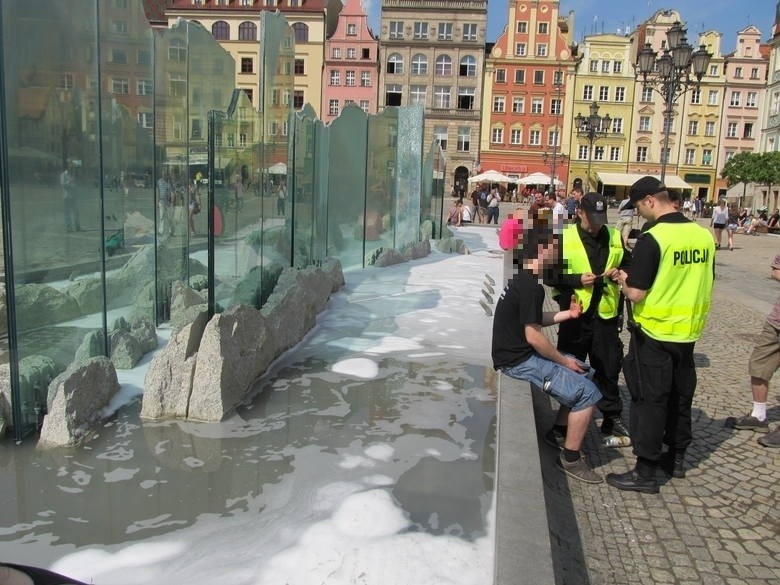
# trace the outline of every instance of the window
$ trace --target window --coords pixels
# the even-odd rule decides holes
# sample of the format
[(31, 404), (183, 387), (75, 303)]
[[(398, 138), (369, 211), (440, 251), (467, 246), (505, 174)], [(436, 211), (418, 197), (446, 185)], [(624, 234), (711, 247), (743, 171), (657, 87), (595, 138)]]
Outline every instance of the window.
[(212, 26), (212, 34), (215, 40), (228, 40), (230, 36), (230, 27), (228, 23), (224, 21), (216, 21)]
[(543, 113), (543, 109), (544, 99), (541, 97), (534, 97), (532, 99), (531, 114), (539, 114)]
[(622, 61), (618, 60), (614, 60), (613, 63), (613, 73), (621, 73), (622, 71)]
[(690, 103), (694, 105), (698, 105), (702, 103), (701, 98), (701, 90), (698, 88), (694, 88), (690, 90), (691, 94), (691, 98)]
[(648, 147), (644, 146), (638, 146), (636, 153), (636, 162), (647, 162)]
[(748, 92), (746, 98), (746, 106), (749, 107), (756, 107), (757, 105), (757, 92)]
[(411, 75), (427, 75), (428, 71), (428, 66), (427, 57), (422, 54), (416, 54), (412, 57), (411, 64)]
[(451, 58), (447, 55), (441, 55), (436, 59), (435, 68), (435, 75), (440, 76), (452, 76), (452, 62)]
[(640, 116), (639, 123), (639, 132), (649, 132), (651, 123), (651, 116)]
[(309, 27), (303, 23), (297, 22), (292, 25), (292, 27), (294, 34), (294, 38), (296, 43), (308, 43), (309, 37)]
[(356, 59), (356, 48), (347, 48), (347, 51), (346, 58), (352, 60)]
[(515, 84), (524, 84), (525, 82), (525, 70), (523, 69), (518, 69), (516, 70), (515, 71)]
[(528, 23), (526, 22), (517, 22), (517, 28), (516, 32), (522, 34), (524, 34), (528, 32)]
[(412, 85), (410, 88), (410, 104), (420, 104), (425, 105), (426, 97), (426, 85)]
[(652, 102), (652, 95), (653, 97), (652, 91), (652, 87), (648, 86), (643, 86), (642, 91), (641, 98), (641, 102)]
[(443, 151), (446, 151), (447, 144), (448, 138), (448, 130), (446, 126), (435, 126), (434, 131), (434, 138), (438, 143)]
[(610, 69), (610, 63), (608, 60), (604, 60), (602, 63), (602, 73), (609, 73)]
[(752, 68), (751, 71), (750, 79), (759, 79), (759, 69), (757, 68)]
[(340, 84), (340, 71), (338, 70), (332, 70), (330, 73), (330, 85), (333, 86), (339, 86)]
[(341, 49), (335, 46), (332, 50), (332, 59), (340, 59), (341, 57)]
[(541, 131), (537, 129), (534, 129), (529, 131), (529, 145), (534, 146), (541, 146)]
[(743, 134), (743, 138), (753, 138), (753, 127), (754, 127), (753, 123), (747, 123), (747, 121), (744, 125)]
[(550, 146), (554, 147), (558, 146), (558, 131), (553, 129), (548, 131), (548, 143), (547, 141), (548, 146)]
[(304, 75), (305, 73), (305, 69), (304, 60), (302, 59), (295, 59), (294, 62), (294, 74), (297, 75)]
[(111, 51), (111, 62), (117, 64), (125, 64), (128, 62), (126, 50), (122, 49), (113, 48)]
[(451, 100), (451, 88), (443, 86), (436, 86), (434, 89), (434, 108), (440, 108), (445, 109), (450, 108)]
[(705, 125), (705, 136), (715, 136), (715, 122), (713, 121), (708, 121)]
[(708, 105), (718, 105), (718, 91), (716, 90), (709, 90), (708, 99)]
[(735, 151), (726, 151), (725, 156), (725, 161), (728, 162), (735, 155)]
[(245, 6), (252, 6), (253, 4), (253, 0), (241, 0), (240, 5)]
[(522, 131), (519, 129), (512, 129), (510, 133), (510, 144), (514, 144), (517, 145), (521, 144), (522, 140)]
[(458, 139), (457, 150), (461, 152), (468, 152), (470, 148), (471, 129), (468, 127), (458, 127)]
[(594, 146), (593, 160), (596, 160), (600, 161), (605, 159), (604, 158), (605, 150), (603, 146)]
[(140, 96), (144, 96), (153, 95), (153, 87), (152, 80), (148, 79), (138, 79), (137, 82), (136, 93)]
[(121, 20), (115, 20), (111, 22), (111, 26), (112, 32), (119, 34), (127, 34), (128, 30), (128, 26), (127, 21)]
[[(118, 95), (129, 95), (129, 83), (128, 79), (116, 78), (112, 80), (111, 90), (113, 94)], [(183, 93), (178, 95), (182, 96), (186, 94)]]
[(203, 135), (202, 134), (202, 127), (201, 120), (197, 118), (193, 118), (191, 121), (191, 139), (201, 139)]
[(709, 75), (712, 76), (717, 76), (718, 74), (718, 66), (716, 65), (710, 65), (709, 71)]
[(610, 147), (610, 149), (609, 160), (614, 162), (619, 161), (620, 161), (621, 148), (613, 146), (614, 147)]
[(585, 85), (583, 88), (583, 100), (589, 100), (587, 101), (593, 100), (593, 86), (591, 85)]
[(538, 33), (541, 34), (548, 34), (549, 30), (549, 23), (545, 22), (539, 22), (538, 25)]
[(460, 62), (459, 70), (459, 74), (462, 78), (463, 76), (470, 77), (475, 77), (477, 73), (477, 66), (476, 59), (472, 56), (469, 55), (462, 58)]
[(599, 93), (599, 101), (609, 101), (609, 87), (607, 86), (600, 86)]
[(149, 112), (139, 112), (137, 115), (137, 120), (139, 125), (144, 128), (154, 128), (154, 117), (153, 113)]
[(74, 88), (75, 82), (74, 75), (69, 73), (63, 73), (65, 74), (60, 74), (57, 87), (60, 89), (70, 90)]
[(345, 73), (345, 86), (350, 87), (354, 87), (356, 84), (356, 77), (355, 70), (347, 70)]
[(361, 58), (365, 60), (367, 60), (371, 58), (371, 50), (368, 48), (362, 48), (361, 51)]
[(257, 40), (257, 28), (255, 24), (251, 22), (243, 22), (239, 24), (238, 32), (238, 36), (239, 40)]
[(496, 113), (505, 113), (505, 96), (494, 96), (493, 101), (493, 107), (492, 111)]
[(559, 70), (558, 70), (554, 72), (553, 83), (554, 87), (562, 86), (563, 84), (563, 72)]
[(339, 114), (339, 101), (336, 99), (330, 99), (329, 102), (329, 115), (332, 116), (338, 116)]
[(674, 133), (674, 124), (673, 119), (670, 119), (665, 117), (663, 121), (663, 132), (666, 133)]
[(253, 58), (249, 57), (242, 57), (240, 63), (241, 70), (240, 68), (241, 73), (253, 73)]
[(622, 134), (623, 130), (623, 119), (621, 118), (613, 118), (612, 121), (612, 133), (618, 134)]
[(385, 105), (390, 106), (401, 106), (402, 88), (400, 84), (388, 84), (386, 87)]
[(588, 157), (589, 150), (588, 145), (579, 145), (578, 150), (578, 159), (581, 160), (588, 160), (589, 156)]
[(736, 68), (735, 66), (734, 77), (737, 78), (742, 78), (743, 76), (743, 67), (739, 66), (737, 66)]
[(698, 133), (698, 121), (694, 120), (690, 120), (688, 124), (688, 135), (693, 136), (697, 135)]
[(536, 48), (535, 55), (538, 57), (543, 57), (547, 56), (547, 47), (548, 47), (547, 43), (537, 43)]
[(142, 65), (151, 65), (151, 51), (146, 49), (139, 49), (137, 53), (137, 64)]
[(710, 166), (712, 163), (712, 150), (706, 149), (702, 151), (702, 165), (706, 166)]
[(464, 23), (463, 26), (463, 41), (477, 41), (477, 23)]
[(293, 107), (297, 110), (302, 108), (304, 104), (304, 94), (303, 90), (294, 90), (293, 97)]
[(695, 161), (695, 149), (691, 148), (687, 148), (685, 152), (685, 164), (689, 165), (693, 165)]
[(599, 61), (594, 59), (589, 61), (589, 69), (591, 73), (598, 73), (598, 69)]
[(458, 109), (463, 110), (472, 110), (474, 105), (475, 93), (475, 88), (458, 88)]
[(453, 37), (453, 23), (438, 23), (438, 29), (437, 36), (439, 41), (451, 41)]
[(499, 69), (495, 70), (495, 79), (496, 83), (506, 83), (506, 69)]
[(512, 112), (518, 114), (524, 114), (524, 97), (513, 97)]
[(624, 102), (625, 100), (625, 87), (616, 87), (615, 90), (615, 101), (618, 102)]
[(503, 128), (493, 128), (491, 131), (491, 143), (496, 144), (503, 144)]
[(413, 38), (416, 40), (428, 40), (428, 22), (414, 22), (413, 27)]
[(372, 85), (371, 76), (371, 72), (369, 71), (362, 71), (361, 74), (361, 80), (360, 85), (363, 87), (369, 87)]
[(561, 99), (557, 98), (553, 98), (551, 101), (550, 114), (556, 116), (560, 115), (562, 111), (562, 103)]
[(527, 52), (527, 44), (523, 42), (519, 43), (515, 43), (515, 56), (526, 56)]
[(368, 113), (369, 111), (370, 104), (369, 100), (365, 100), (361, 99), (359, 103), (360, 103), (360, 107), (364, 112)]
[(741, 96), (741, 92), (739, 91), (732, 91), (731, 94), (730, 101), (730, 105), (733, 106), (740, 106)]
[(403, 22), (399, 21), (391, 21), (389, 24), (389, 38), (393, 40), (398, 40), (404, 38), (404, 29)]
[(774, 92), (772, 95), (772, 101), (770, 111), (771, 114), (777, 114), (780, 110), (780, 92)]
[(347, 33), (345, 33), (349, 36), (357, 36), (357, 25), (355, 24), (348, 24), (347, 27)]
[(536, 85), (543, 85), (544, 83), (544, 71), (542, 70), (534, 70), (534, 82), (532, 82)]
[(393, 53), (388, 57), (387, 72), (389, 74), (403, 74), (403, 59), (401, 55), (397, 53)]

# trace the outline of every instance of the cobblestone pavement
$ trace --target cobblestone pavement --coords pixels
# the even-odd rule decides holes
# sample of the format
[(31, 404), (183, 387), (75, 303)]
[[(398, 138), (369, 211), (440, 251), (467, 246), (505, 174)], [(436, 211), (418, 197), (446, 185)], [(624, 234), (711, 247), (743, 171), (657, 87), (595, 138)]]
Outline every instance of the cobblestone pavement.
[[(757, 333), (780, 290), (780, 285), (769, 278), (771, 260), (780, 249), (780, 237), (765, 235), (757, 237), (736, 234), (734, 251), (717, 251), (713, 307), (706, 330), (696, 346), (698, 385), (694, 403), (694, 441), (687, 454), (687, 477), (664, 482), (659, 496), (622, 492), (604, 484), (593, 486), (567, 480), (553, 465), (557, 453), (540, 440), (540, 446), (557, 584), (734, 584), (767, 585), (780, 583), (780, 452), (759, 446), (754, 432), (733, 430), (726, 425), (727, 419), (748, 413), (751, 407), (747, 361)], [(599, 433), (594, 424), (583, 448), (598, 473), (622, 472), (632, 467), (635, 460), (630, 449), (609, 449), (601, 445)], [(554, 413), (546, 398), (536, 397), (537, 431), (544, 432), (552, 422)], [(770, 421), (780, 425), (780, 388), (770, 386)], [(625, 408), (624, 419), (627, 423), (628, 397), (624, 388)]]

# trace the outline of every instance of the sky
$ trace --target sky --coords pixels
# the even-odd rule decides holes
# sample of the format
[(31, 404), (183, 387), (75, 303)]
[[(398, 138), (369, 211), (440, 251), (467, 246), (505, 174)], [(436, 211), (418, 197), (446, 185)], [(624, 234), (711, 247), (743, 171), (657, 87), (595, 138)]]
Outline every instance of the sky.
[[(656, 0), (562, 0), (560, 4), (561, 15), (573, 10), (575, 14), (575, 25), (574, 38), (578, 43), (587, 34), (623, 31), (628, 27), (632, 29), (659, 10), (671, 8), (676, 9), (687, 22), (690, 37), (708, 29), (723, 32), (723, 53), (733, 52), (737, 31), (752, 23), (762, 31), (762, 41), (768, 40), (774, 20), (776, 0), (751, 0), (747, 2), (737, 2), (733, 0), (707, 0), (706, 11), (701, 9), (704, 3), (700, 0), (677, 0), (673, 2), (660, 2)], [(509, 0), (488, 0), (488, 42), (494, 42), (507, 24)], [(369, 24), (374, 31), (378, 31), (381, 0), (362, 0), (369, 16)]]

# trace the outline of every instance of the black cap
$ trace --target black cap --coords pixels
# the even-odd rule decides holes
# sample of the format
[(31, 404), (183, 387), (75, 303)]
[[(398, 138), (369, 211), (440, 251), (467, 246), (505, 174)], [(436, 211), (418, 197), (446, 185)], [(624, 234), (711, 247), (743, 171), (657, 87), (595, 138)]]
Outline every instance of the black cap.
[(573, 183), (573, 187), (581, 187), (583, 182), (581, 178), (578, 177), (574, 179)]
[(584, 194), (579, 203), (580, 208), (586, 213), (590, 219), (603, 225), (608, 223), (607, 214), (607, 199), (602, 195), (595, 192), (591, 192)]
[(654, 177), (650, 176), (645, 176), (635, 182), (630, 189), (630, 200), (635, 203), (649, 195), (653, 195), (667, 190), (667, 188), (661, 181)]

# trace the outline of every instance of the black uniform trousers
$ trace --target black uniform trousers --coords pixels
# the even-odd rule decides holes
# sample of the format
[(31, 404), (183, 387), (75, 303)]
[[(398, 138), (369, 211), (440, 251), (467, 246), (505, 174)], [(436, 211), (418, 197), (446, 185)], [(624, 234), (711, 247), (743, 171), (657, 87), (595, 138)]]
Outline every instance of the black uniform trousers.
[(557, 347), (562, 353), (568, 353), (583, 361), (587, 360), (595, 371), (594, 380), (602, 394), (602, 398), (596, 405), (605, 416), (619, 417), (622, 410), (622, 403), (619, 393), (618, 381), (623, 357), (623, 346), (618, 329), (618, 318), (602, 319), (595, 315), (586, 314), (577, 319), (567, 320), (559, 324)]
[(672, 452), (683, 453), (692, 441), (692, 425), (691, 410), (697, 379), (693, 355), (695, 342), (678, 343), (654, 340), (640, 331), (632, 334), (628, 352), (623, 363), (623, 371), (632, 400), (630, 412), (630, 432), (634, 453), (637, 457), (650, 461), (658, 461), (662, 453), (663, 443), (667, 444)]

